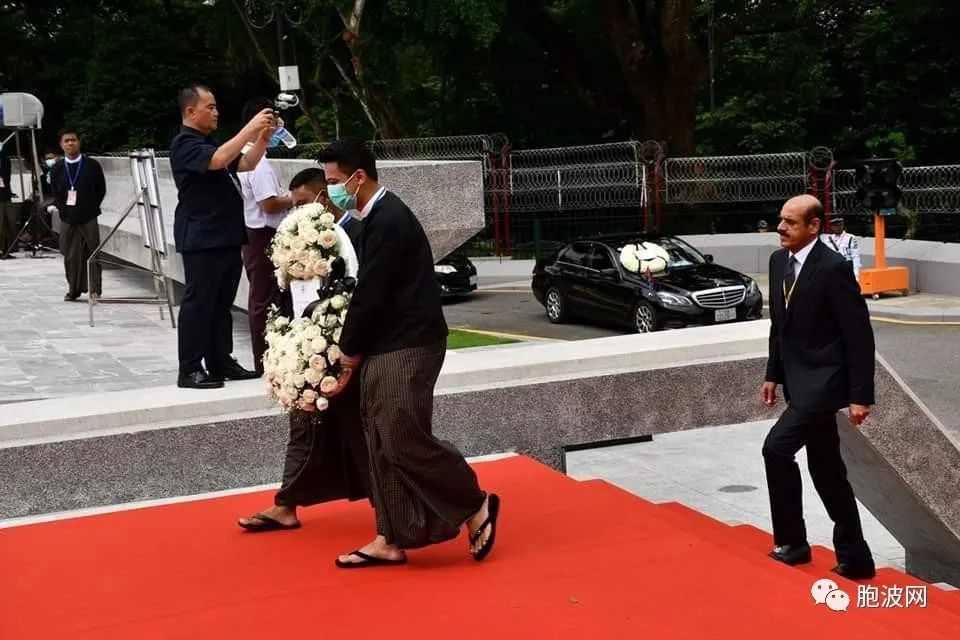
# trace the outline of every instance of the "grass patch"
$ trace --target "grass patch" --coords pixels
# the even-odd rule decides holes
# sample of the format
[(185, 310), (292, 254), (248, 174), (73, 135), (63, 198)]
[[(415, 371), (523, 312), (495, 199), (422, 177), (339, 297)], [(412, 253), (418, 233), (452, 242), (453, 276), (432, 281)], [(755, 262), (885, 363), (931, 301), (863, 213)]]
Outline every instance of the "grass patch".
[(450, 329), (447, 341), (447, 349), (461, 349), (466, 348), (514, 343), (519, 342), (513, 339), (495, 336), (459, 329)]

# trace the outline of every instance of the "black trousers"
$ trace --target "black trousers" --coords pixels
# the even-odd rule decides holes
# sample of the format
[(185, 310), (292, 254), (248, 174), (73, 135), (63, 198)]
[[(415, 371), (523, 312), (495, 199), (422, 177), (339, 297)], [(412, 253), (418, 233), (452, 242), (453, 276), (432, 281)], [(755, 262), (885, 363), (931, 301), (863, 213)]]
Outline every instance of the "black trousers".
[(185, 291), (179, 310), (178, 333), (179, 373), (185, 375), (202, 369), (204, 362), (209, 373), (217, 373), (230, 362), (233, 346), (231, 308), (236, 295), (243, 267), (240, 246), (187, 252), (182, 253), (185, 275)]
[(859, 566), (873, 566), (871, 553), (864, 539), (855, 496), (846, 474), (846, 468), (841, 456), (835, 413), (807, 414), (789, 406), (768, 433), (762, 449), (770, 501), (775, 545), (793, 545), (806, 543), (807, 539), (802, 506), (802, 486), (799, 468), (795, 460), (795, 454), (806, 445), (809, 470), (816, 490), (834, 524), (833, 541), (838, 561)]

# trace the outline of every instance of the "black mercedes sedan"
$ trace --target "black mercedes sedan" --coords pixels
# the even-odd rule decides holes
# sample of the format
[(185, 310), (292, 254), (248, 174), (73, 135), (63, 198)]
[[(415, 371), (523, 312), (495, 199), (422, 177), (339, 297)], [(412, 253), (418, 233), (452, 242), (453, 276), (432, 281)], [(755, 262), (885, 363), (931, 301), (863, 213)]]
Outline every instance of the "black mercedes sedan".
[[(532, 289), (537, 300), (544, 305), (549, 321), (557, 323), (576, 318), (589, 322), (621, 325), (637, 332), (651, 332), (659, 329), (757, 319), (762, 317), (762, 295), (755, 281), (740, 272), (713, 263), (712, 256), (702, 254), (686, 242), (674, 236), (619, 235), (597, 237), (570, 243), (549, 257), (537, 261), (533, 272)], [(640, 243), (653, 243), (660, 254), (668, 257), (651, 270), (637, 268), (636, 262), (621, 259), (622, 248)]]
[(445, 257), (435, 264), (435, 272), (441, 291), (441, 297), (450, 297), (464, 295), (476, 290), (478, 284), (477, 271), (475, 265), (465, 254), (455, 253)]

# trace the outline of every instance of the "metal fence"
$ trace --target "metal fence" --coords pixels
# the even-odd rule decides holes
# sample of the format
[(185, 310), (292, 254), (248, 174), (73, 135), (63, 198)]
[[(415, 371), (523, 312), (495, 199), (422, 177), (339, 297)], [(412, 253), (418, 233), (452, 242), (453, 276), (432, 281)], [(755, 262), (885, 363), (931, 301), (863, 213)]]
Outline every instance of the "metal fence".
[[(487, 227), (471, 241), (471, 251), (501, 255), (558, 243), (599, 232), (657, 230), (692, 233), (753, 230), (762, 218), (773, 224), (784, 200), (800, 193), (811, 193), (822, 199), (829, 214), (850, 217), (862, 232), (870, 232), (871, 216), (855, 199), (856, 183), (854, 170), (838, 169), (831, 150), (821, 146), (805, 152), (728, 156), (666, 157), (657, 141), (635, 141), (541, 149), (513, 150), (505, 134), (486, 134), (368, 141), (369, 147), (382, 160), (477, 160), (483, 168)], [(909, 233), (914, 237), (960, 241), (960, 165), (906, 167), (901, 180), (903, 221), (889, 220), (890, 233)], [(270, 149), (270, 158), (315, 159), (328, 142)]]

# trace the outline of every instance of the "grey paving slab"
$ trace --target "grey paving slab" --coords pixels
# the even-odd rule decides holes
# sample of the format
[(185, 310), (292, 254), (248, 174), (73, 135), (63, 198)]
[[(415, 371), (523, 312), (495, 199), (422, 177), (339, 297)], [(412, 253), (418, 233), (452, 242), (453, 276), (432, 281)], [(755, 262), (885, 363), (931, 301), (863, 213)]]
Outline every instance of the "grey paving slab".
[[(60, 256), (33, 259), (20, 252), (17, 259), (0, 262), (0, 404), (45, 398), (142, 388), (174, 384), (177, 372), (177, 335), (167, 318), (161, 319), (157, 306), (142, 304), (100, 304), (95, 307), (95, 326), (90, 328), (88, 304), (85, 295), (77, 302), (64, 302), (65, 283)], [(146, 296), (152, 289), (151, 281), (138, 272), (113, 268), (104, 271), (104, 296)], [(252, 366), (252, 359), (246, 314), (236, 310), (234, 317), (234, 354), (243, 365)]]
[[(767, 531), (771, 530), (768, 498), (761, 454), (762, 442), (773, 420), (747, 424), (717, 427), (659, 435), (651, 442), (567, 453), (567, 473), (579, 479), (601, 478), (653, 502), (676, 501), (725, 522), (751, 524)], [(832, 548), (832, 523), (817, 495), (806, 469), (805, 451), (801, 451), (797, 458), (804, 484), (804, 512), (810, 542)], [(865, 536), (879, 566), (888, 566), (904, 570), (904, 549), (879, 521), (860, 505)]]

